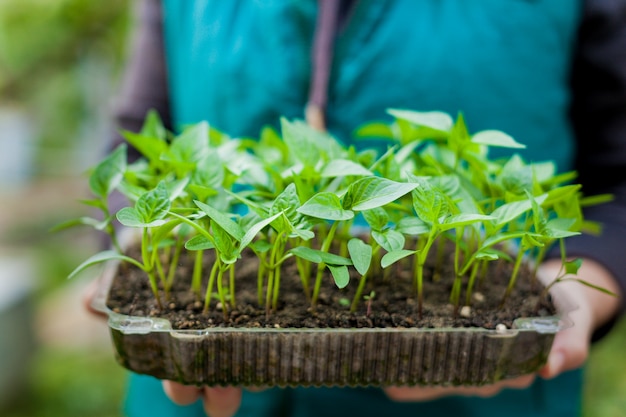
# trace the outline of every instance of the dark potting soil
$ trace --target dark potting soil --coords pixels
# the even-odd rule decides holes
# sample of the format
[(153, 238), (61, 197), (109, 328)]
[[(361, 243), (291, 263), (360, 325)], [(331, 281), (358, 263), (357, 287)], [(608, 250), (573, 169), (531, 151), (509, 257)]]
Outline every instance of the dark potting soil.
[[(234, 308), (228, 306), (226, 316), (216, 295), (212, 297), (209, 310), (204, 312), (204, 286), (201, 297), (189, 290), (194, 260), (181, 256), (172, 290), (168, 296), (159, 290), (162, 308), (159, 308), (145, 273), (128, 263), (121, 265), (111, 287), (107, 304), (112, 311), (128, 315), (167, 318), (175, 329), (202, 329), (212, 327), (333, 328), (414, 327), (429, 328), (452, 327), (481, 327), (491, 329), (501, 323), (510, 328), (516, 318), (554, 315), (555, 310), (550, 300), (541, 296), (541, 287), (531, 284), (531, 274), (528, 268), (522, 267), (513, 292), (501, 309), (500, 304), (508, 284), (512, 266), (503, 262), (491, 262), (483, 280), (476, 283), (469, 307), (454, 308), (449, 299), (452, 283), (452, 254), (442, 264), (444, 269), (438, 281), (433, 283), (432, 274), (434, 260), (430, 259), (425, 268), (423, 316), (419, 317), (416, 292), (409, 264), (400, 262), (385, 271), (385, 277), (369, 277), (362, 295), (368, 295), (374, 291), (372, 300), (361, 299), (356, 313), (350, 312), (350, 305), (360, 276), (355, 272), (348, 287), (341, 290), (336, 287), (330, 274), (325, 274), (317, 305), (313, 310), (306, 297), (294, 263), (284, 263), (280, 285), (280, 300), (277, 310), (267, 316), (265, 307), (259, 305), (257, 294), (257, 259), (249, 256), (237, 263), (236, 302)], [(203, 269), (206, 274), (211, 270), (211, 254), (207, 253)], [(460, 305), (465, 305), (465, 288), (467, 279), (464, 279)], [(224, 285), (228, 287), (228, 277), (224, 276)], [(205, 284), (209, 280), (206, 275), (202, 280)]]

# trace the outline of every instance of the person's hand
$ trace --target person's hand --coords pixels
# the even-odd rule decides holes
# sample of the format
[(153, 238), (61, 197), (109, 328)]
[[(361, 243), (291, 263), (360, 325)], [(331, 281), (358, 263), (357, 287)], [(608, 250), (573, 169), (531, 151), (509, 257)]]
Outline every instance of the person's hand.
[(205, 412), (209, 417), (232, 417), (237, 411), (241, 403), (242, 389), (235, 387), (205, 387), (187, 386), (171, 381), (163, 381), (163, 388), (167, 396), (174, 402), (179, 405), (189, 405), (196, 402), (198, 399), (202, 399)]
[[(577, 309), (569, 314), (573, 326), (557, 333), (546, 365), (539, 371), (538, 376), (549, 379), (553, 378), (566, 371), (580, 367), (587, 359), (592, 332), (606, 322), (618, 311), (620, 300), (576, 282), (569, 281), (557, 284), (552, 288), (555, 295), (563, 294)], [(389, 387), (384, 390), (389, 398), (399, 401), (424, 401), (452, 395), (489, 397), (497, 394), (505, 388), (519, 389), (528, 387), (535, 380), (535, 374), (502, 381), (495, 384), (481, 387)], [(577, 276), (584, 280), (619, 294), (619, 288), (610, 273), (602, 266), (591, 260), (584, 260)], [(540, 277), (544, 283), (552, 281), (558, 275), (561, 265), (560, 260), (552, 260), (543, 264), (540, 269)]]

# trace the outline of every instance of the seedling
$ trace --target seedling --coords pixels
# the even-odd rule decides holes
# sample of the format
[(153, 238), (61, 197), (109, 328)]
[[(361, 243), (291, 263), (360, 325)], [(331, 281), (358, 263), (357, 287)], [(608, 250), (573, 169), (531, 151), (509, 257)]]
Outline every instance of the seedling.
[[(462, 303), (469, 305), (476, 282), (490, 285), (484, 273), (489, 262), (512, 262), (513, 270), (502, 304), (515, 289), (519, 271), (526, 259), (542, 260), (553, 243), (581, 232), (587, 223), (582, 217), (581, 204), (584, 200), (577, 185), (570, 183), (576, 173), (557, 174), (553, 163), (528, 164), (514, 152), (525, 147), (501, 131), (485, 131), (470, 135), (461, 116), (454, 120), (448, 114), (390, 110), (395, 119), (391, 125), (368, 125), (359, 130), (360, 139), (372, 134), (387, 139), (389, 146), (381, 153), (346, 147), (327, 134), (317, 132), (301, 122), (282, 121), (282, 142), (278, 133), (266, 127), (259, 141), (235, 139), (209, 128), (206, 122), (192, 125), (177, 136), (166, 131), (155, 113), (150, 113), (140, 134), (124, 132), (126, 138), (143, 156), (137, 161), (126, 163), (126, 145), (121, 146), (94, 169), (89, 182), (96, 199), (85, 202), (103, 210), (105, 221), (79, 220), (74, 223), (90, 224), (111, 234), (115, 249), (97, 254), (80, 265), (71, 276), (91, 265), (113, 259), (127, 262), (144, 271), (160, 307), (162, 291), (168, 299), (179, 259), (190, 251), (194, 264), (189, 290), (204, 300), (204, 311), (210, 310), (216, 298), (226, 319), (237, 304), (238, 263), (246, 251), (258, 258), (257, 301), (269, 317), (280, 307), (283, 265), (293, 262), (300, 275), (303, 294), (314, 310), (318, 304), (321, 289), (327, 280), (341, 289), (355, 288), (349, 310), (358, 314), (361, 300), (366, 300), (366, 315), (370, 314), (374, 292), (362, 295), (369, 283), (395, 278), (388, 268), (394, 265), (412, 270), (415, 292), (406, 296), (416, 298), (420, 318), (423, 310), (424, 280), (440, 281), (443, 251), (450, 245), (453, 249), (453, 282), (449, 297), (457, 312)], [(139, 229), (141, 256), (135, 260), (118, 248), (112, 223), (112, 209), (105, 204), (107, 196), (117, 189), (131, 202), (114, 215), (124, 226)], [(507, 160), (489, 159), (490, 147), (507, 147), (513, 155)], [(209, 271), (203, 271), (203, 261), (209, 252), (214, 260)], [(572, 279), (563, 275), (550, 285)]]

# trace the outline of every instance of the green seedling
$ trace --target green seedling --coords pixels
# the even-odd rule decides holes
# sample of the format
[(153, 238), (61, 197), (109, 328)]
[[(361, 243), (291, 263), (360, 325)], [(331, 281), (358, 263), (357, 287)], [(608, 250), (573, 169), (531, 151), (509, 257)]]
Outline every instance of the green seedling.
[[(391, 265), (413, 272), (414, 292), (408, 296), (417, 299), (417, 315), (422, 317), (425, 279), (451, 286), (449, 300), (457, 310), (462, 303), (469, 304), (476, 284), (490, 285), (486, 266), (493, 261), (512, 263), (513, 269), (502, 303), (514, 292), (522, 265), (540, 262), (556, 242), (598, 226), (583, 219), (581, 206), (607, 201), (607, 196), (585, 197), (573, 181), (576, 173), (557, 173), (553, 162), (526, 163), (518, 153), (525, 147), (503, 132), (489, 130), (470, 134), (461, 114), (455, 120), (445, 113), (390, 109), (392, 124), (369, 124), (358, 130), (361, 141), (373, 136), (387, 140), (388, 148), (357, 151), (299, 121), (281, 120), (281, 132), (265, 127), (259, 140), (231, 138), (203, 122), (190, 126), (178, 134), (168, 133), (154, 111), (149, 113), (141, 133), (122, 132), (128, 143), (142, 155), (139, 159), (127, 164), (127, 145), (118, 147), (92, 170), (89, 181), (94, 198), (86, 202), (102, 210), (104, 221), (83, 218), (69, 223), (90, 225), (111, 234), (114, 248), (87, 259), (70, 276), (89, 266), (112, 259), (130, 263), (145, 272), (159, 306), (161, 290), (169, 298), (180, 258), (191, 257), (194, 264), (188, 289), (204, 302), (204, 311), (215, 308), (217, 298), (226, 319), (237, 306), (238, 264), (246, 251), (258, 259), (256, 282), (258, 303), (268, 316), (279, 310), (285, 263), (295, 264), (302, 286), (302, 294), (315, 311), (325, 279), (343, 291), (355, 286), (349, 309), (356, 313), (362, 300), (367, 301), (367, 315), (371, 314), (372, 287), (381, 281), (396, 279)], [(113, 226), (114, 211), (106, 202), (115, 190), (125, 195), (130, 203), (114, 215), (124, 227), (137, 229), (141, 255), (132, 259), (118, 245)], [(445, 281), (441, 271), (447, 249), (451, 248), (452, 277)], [(507, 148), (512, 156), (497, 160), (489, 158), (489, 148)], [(562, 273), (554, 283), (577, 278)], [(564, 262), (565, 273), (572, 273), (572, 265)], [(214, 261), (205, 271), (208, 253)]]

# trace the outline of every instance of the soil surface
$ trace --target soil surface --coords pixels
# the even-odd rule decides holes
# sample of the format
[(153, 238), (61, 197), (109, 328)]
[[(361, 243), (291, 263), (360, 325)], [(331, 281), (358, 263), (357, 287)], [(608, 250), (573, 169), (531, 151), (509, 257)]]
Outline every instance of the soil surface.
[[(435, 261), (430, 259), (425, 268), (423, 315), (419, 318), (416, 291), (408, 264), (397, 263), (386, 271), (385, 277), (369, 277), (363, 294), (368, 296), (372, 290), (376, 293), (371, 301), (361, 299), (356, 313), (350, 312), (350, 305), (360, 277), (354, 270), (349, 286), (342, 290), (338, 289), (329, 273), (325, 276), (317, 305), (313, 310), (306, 297), (294, 263), (286, 263), (283, 267), (280, 289), (281, 299), (277, 311), (267, 315), (264, 306), (259, 306), (257, 299), (257, 259), (247, 256), (237, 264), (236, 306), (227, 310), (226, 317), (215, 295), (207, 312), (203, 311), (204, 299), (191, 292), (190, 286), (193, 259), (181, 257), (172, 291), (167, 298), (162, 289), (159, 293), (163, 308), (158, 307), (145, 273), (129, 264), (122, 264), (112, 285), (107, 305), (112, 311), (133, 316), (151, 316), (169, 319), (174, 329), (201, 329), (211, 327), (344, 328), (391, 327), (417, 327), (428, 328), (451, 327), (480, 327), (492, 329), (500, 323), (510, 327), (516, 318), (554, 315), (555, 310), (550, 300), (541, 298), (541, 289), (531, 283), (531, 275), (528, 269), (523, 267), (512, 294), (507, 300), (503, 308), (499, 308), (511, 271), (511, 265), (503, 262), (491, 262), (484, 279), (476, 284), (469, 307), (464, 307), (466, 278), (463, 283), (460, 308), (455, 308), (449, 300), (452, 283), (452, 260), (451, 255), (441, 263), (444, 269), (438, 282), (433, 282), (432, 273)], [(204, 267), (206, 275), (211, 270), (211, 255), (207, 254)], [(224, 285), (229, 285), (226, 277)]]

